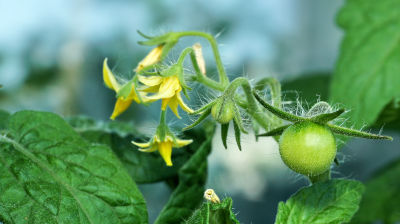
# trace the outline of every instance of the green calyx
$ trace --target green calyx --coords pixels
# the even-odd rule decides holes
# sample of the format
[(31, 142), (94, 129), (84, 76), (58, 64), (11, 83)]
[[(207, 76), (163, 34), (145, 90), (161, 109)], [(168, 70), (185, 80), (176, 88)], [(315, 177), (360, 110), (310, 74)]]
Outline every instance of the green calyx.
[(235, 114), (235, 108), (236, 106), (233, 100), (229, 97), (227, 97), (221, 96), (215, 100), (215, 102), (211, 110), (211, 114), (214, 119), (221, 124), (225, 124), (228, 123), (234, 118)]
[(139, 34), (147, 40), (143, 41), (139, 41), (137, 42), (141, 45), (152, 46), (158, 46), (163, 45), (163, 51), (161, 56), (161, 60), (165, 58), (165, 57), (169, 52), (176, 44), (179, 40), (180, 36), (179, 33), (174, 32), (170, 32), (162, 35), (153, 37), (148, 35), (143, 34), (141, 31), (137, 31)]
[[(253, 94), (259, 103), (269, 111), (273, 114), (282, 119), (292, 122), (296, 122), (309, 121), (318, 124), (325, 125), (334, 133), (354, 137), (360, 137), (362, 138), (373, 139), (392, 140), (393, 137), (376, 134), (369, 133), (361, 131), (343, 127), (338, 126), (328, 122), (331, 122), (346, 111), (344, 109), (340, 109), (331, 113), (326, 110), (322, 114), (317, 114), (313, 113), (317, 110), (317, 106), (326, 109), (326, 102), (319, 102), (318, 105), (314, 105), (310, 111), (314, 111), (307, 114), (312, 117), (303, 117), (299, 116), (286, 112), (279, 108), (273, 106), (266, 102), (253, 90)], [(284, 126), (283, 126), (258, 136), (269, 136), (280, 135), (285, 130)]]

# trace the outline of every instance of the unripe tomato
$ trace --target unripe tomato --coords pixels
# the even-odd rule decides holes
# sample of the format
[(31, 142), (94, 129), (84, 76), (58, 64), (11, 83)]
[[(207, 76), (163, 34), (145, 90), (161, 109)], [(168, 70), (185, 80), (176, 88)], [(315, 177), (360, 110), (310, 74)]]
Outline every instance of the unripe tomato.
[(289, 168), (298, 173), (309, 176), (315, 176), (323, 173), (328, 170), (336, 155), (336, 144), (335, 139), (331, 131), (326, 126), (307, 121), (303, 121), (294, 124), (288, 127), (282, 134), (279, 141), (279, 150), (283, 161)]
[(221, 97), (217, 99), (211, 110), (211, 114), (214, 119), (218, 122), (222, 124), (225, 124), (232, 120), (234, 116), (234, 110), (235, 104), (233, 100), (229, 98), (227, 98)]

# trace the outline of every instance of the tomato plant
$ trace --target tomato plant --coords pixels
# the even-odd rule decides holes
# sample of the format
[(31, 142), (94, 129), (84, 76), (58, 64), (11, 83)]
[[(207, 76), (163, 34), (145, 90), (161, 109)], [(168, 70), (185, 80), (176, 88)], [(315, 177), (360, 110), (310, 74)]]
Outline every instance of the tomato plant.
[[(268, 137), (278, 143), (280, 156), (288, 171), (304, 176), (308, 185), (300, 189), (284, 202), (279, 203), (275, 223), (280, 224), (346, 223), (352, 221), (358, 223), (367, 223), (382, 219), (386, 224), (400, 221), (398, 209), (398, 161), (383, 171), (365, 185), (359, 181), (331, 176), (332, 164), (340, 165), (336, 154), (341, 149), (339, 144), (353, 137), (371, 140), (393, 140), (392, 136), (360, 130), (362, 125), (373, 126), (375, 120), (389, 122), (398, 119), (399, 79), (399, 3), (393, 0), (371, 1), (348, 0), (338, 16), (338, 23), (346, 31), (333, 79), (330, 99), (319, 100), (307, 111), (300, 113), (286, 106), (280, 81), (272, 77), (265, 77), (255, 82), (244, 76), (232, 78), (224, 67), (216, 38), (208, 33), (197, 31), (168, 32), (154, 36), (138, 32), (143, 39), (138, 44), (151, 47), (147, 55), (138, 62), (129, 78), (121, 77), (110, 65), (107, 57), (102, 62), (102, 77), (104, 84), (115, 96), (115, 105), (110, 110), (110, 121), (104, 122), (87, 117), (62, 117), (54, 113), (25, 110), (14, 113), (0, 110), (0, 223), (148, 223), (148, 210), (145, 198), (137, 184), (165, 182), (172, 193), (154, 223), (240, 223), (232, 208), (234, 203), (231, 197), (220, 197), (225, 193), (206, 188), (208, 159), (217, 126), (221, 132), (221, 141), (226, 149), (229, 127), (232, 123), (237, 147), (242, 150), (241, 138), (243, 134), (254, 134), (256, 138)], [(146, 110), (151, 104), (156, 106), (159, 118), (150, 137), (132, 123), (120, 120), (120, 116), (132, 106)], [(186, 46), (171, 64), (166, 58), (176, 46), (188, 37), (204, 41), (210, 45), (213, 58), (204, 58), (202, 44), (196, 43)], [(198, 106), (191, 97), (196, 89), (214, 92), (215, 96)], [(168, 119), (172, 116), (181, 122), (182, 114), (191, 118), (191, 123), (178, 130)], [(216, 69), (217, 77), (210, 75), (206, 62)], [(249, 149), (240, 153), (252, 153)], [(383, 191), (386, 195), (376, 194)]]

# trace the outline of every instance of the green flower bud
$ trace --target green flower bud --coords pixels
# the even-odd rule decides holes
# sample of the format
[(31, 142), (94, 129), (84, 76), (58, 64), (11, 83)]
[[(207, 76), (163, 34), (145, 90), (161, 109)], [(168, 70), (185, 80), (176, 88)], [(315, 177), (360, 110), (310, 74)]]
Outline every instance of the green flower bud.
[(211, 114), (214, 119), (218, 122), (222, 124), (226, 124), (234, 118), (235, 108), (235, 103), (232, 98), (226, 97), (219, 97), (215, 102), (211, 110)]

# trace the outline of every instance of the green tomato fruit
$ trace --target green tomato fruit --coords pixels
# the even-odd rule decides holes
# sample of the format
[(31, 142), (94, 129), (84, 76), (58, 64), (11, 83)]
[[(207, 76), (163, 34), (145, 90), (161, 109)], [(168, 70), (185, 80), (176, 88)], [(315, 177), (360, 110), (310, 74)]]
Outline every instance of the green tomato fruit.
[(221, 97), (217, 99), (215, 104), (212, 106), (211, 113), (212, 117), (218, 122), (222, 124), (225, 124), (232, 120), (234, 116), (234, 110), (235, 104), (233, 100), (229, 98), (228, 98)]
[(288, 127), (282, 134), (279, 141), (279, 149), (281, 157), (284, 162), (289, 168), (298, 173), (309, 176), (315, 176), (323, 173), (328, 170), (336, 155), (336, 145), (335, 138), (329, 128), (323, 125), (318, 124), (311, 122), (305, 121), (296, 123)]

